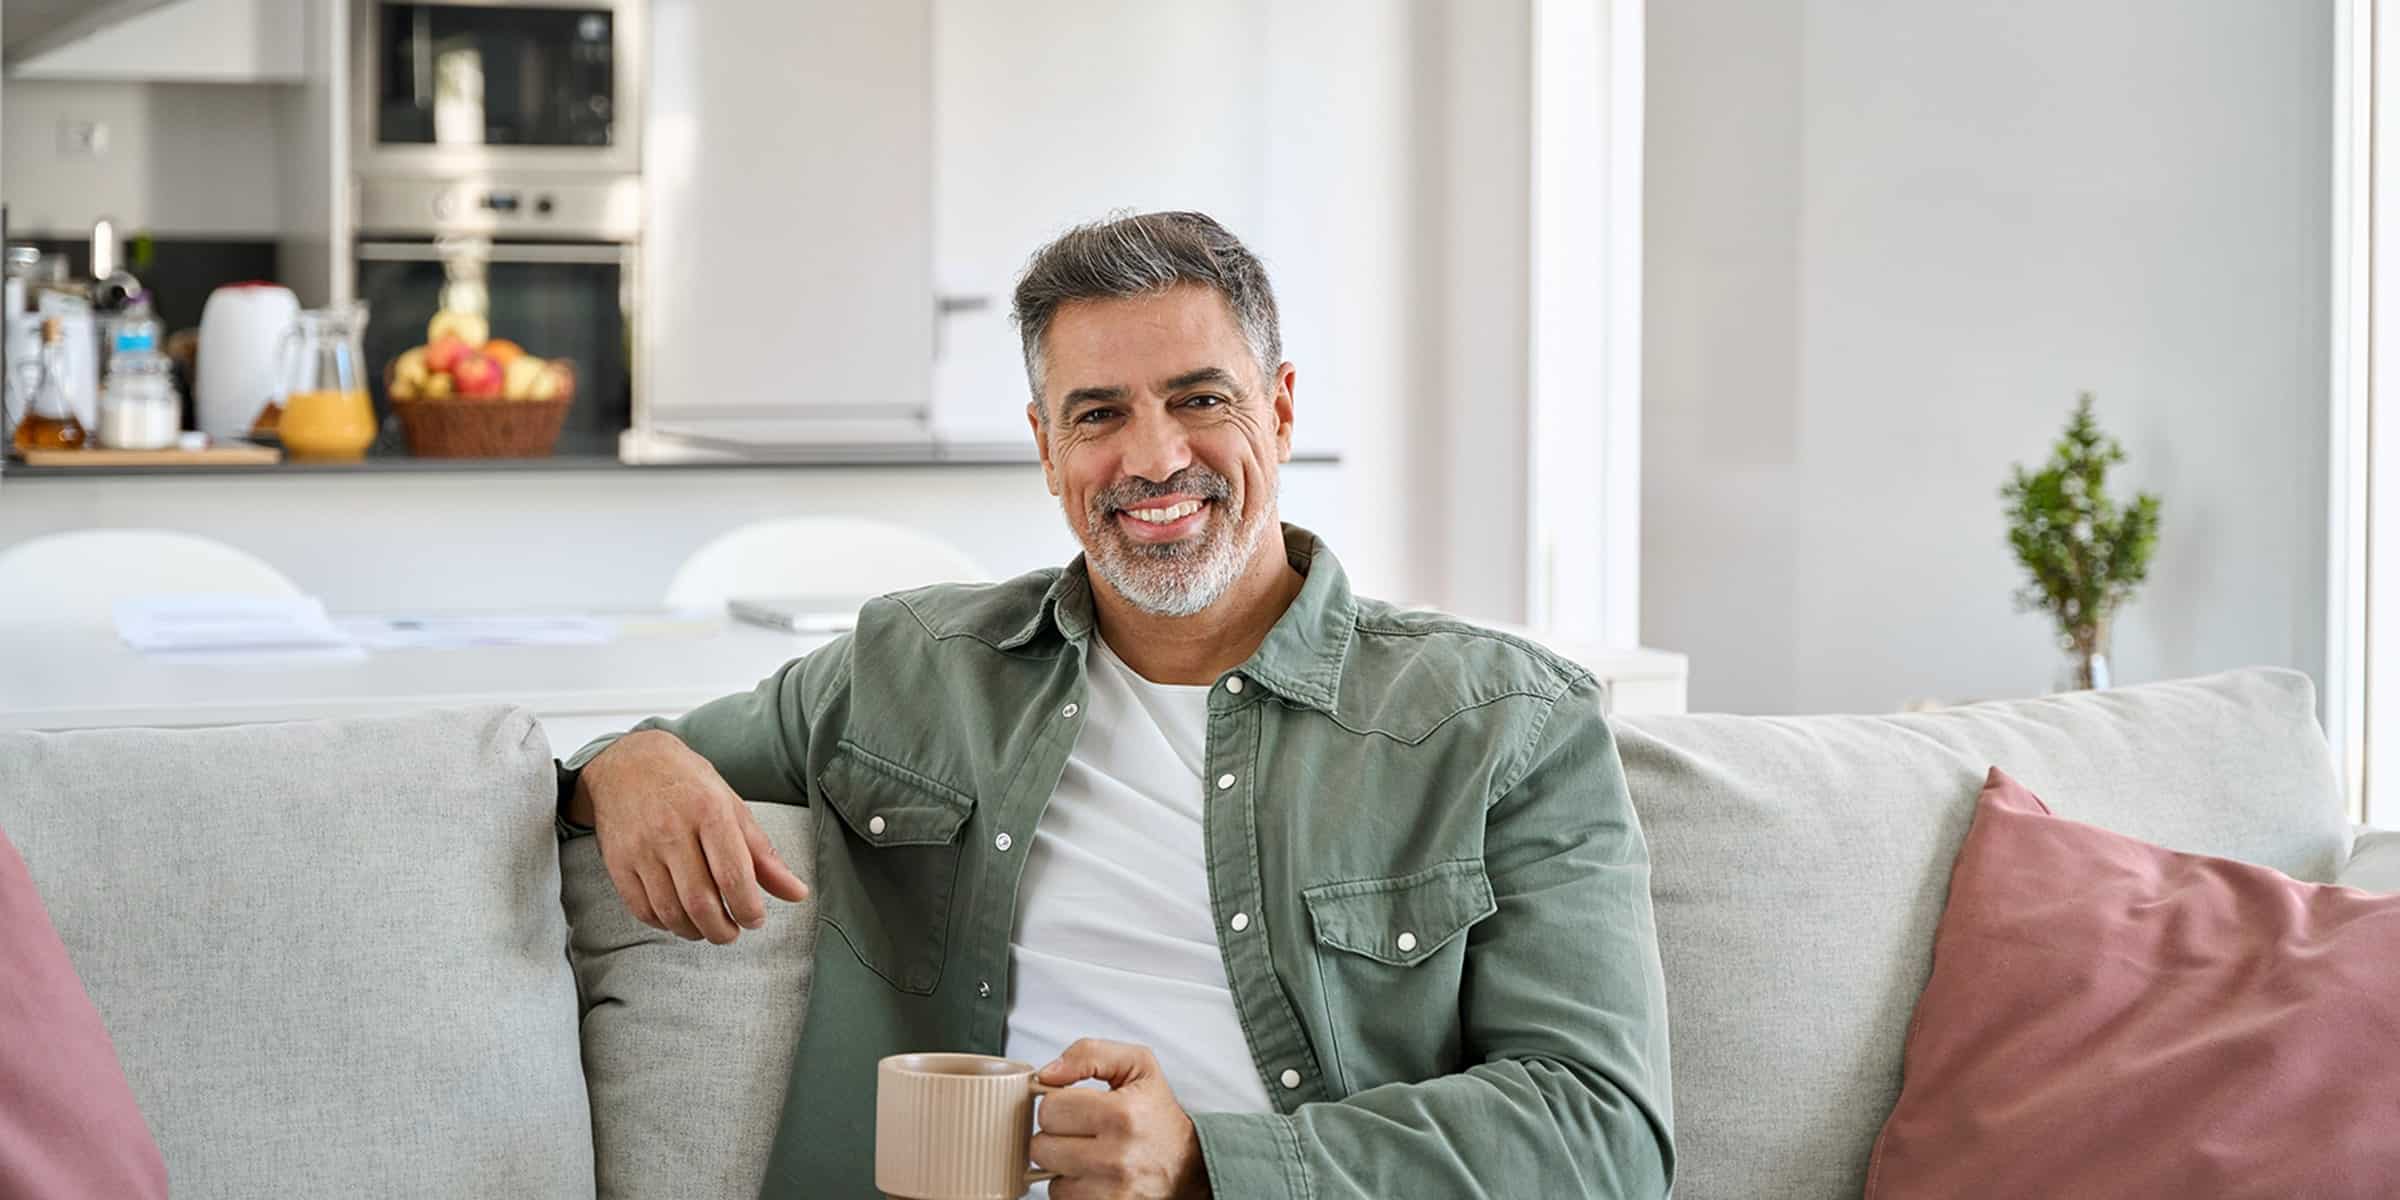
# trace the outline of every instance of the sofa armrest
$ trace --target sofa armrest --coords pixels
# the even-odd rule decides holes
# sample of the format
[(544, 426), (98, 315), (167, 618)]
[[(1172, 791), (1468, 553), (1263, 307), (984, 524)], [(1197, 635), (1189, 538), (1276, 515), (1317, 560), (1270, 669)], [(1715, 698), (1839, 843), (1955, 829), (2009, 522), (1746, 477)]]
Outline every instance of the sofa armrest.
[(2340, 884), (2378, 893), (2400, 893), (2400, 830), (2384, 830), (2361, 825), (2356, 827), (2350, 855), (2337, 880)]

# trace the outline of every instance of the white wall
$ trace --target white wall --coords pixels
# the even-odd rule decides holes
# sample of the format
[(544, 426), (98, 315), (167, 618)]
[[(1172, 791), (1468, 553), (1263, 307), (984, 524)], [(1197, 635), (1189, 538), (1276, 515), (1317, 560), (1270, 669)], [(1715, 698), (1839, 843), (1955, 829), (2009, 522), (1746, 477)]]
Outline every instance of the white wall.
[[(112, 216), (123, 233), (147, 232), (164, 236), (273, 238), (283, 229), (276, 101), (284, 85), (26, 81), (12, 78), (0, 81), (7, 102), (0, 109), (0, 177), (7, 179), (12, 235), (86, 236), (95, 217)], [(60, 126), (69, 121), (106, 123), (110, 142), (104, 155), (89, 158), (60, 150)]]
[(1683, 0), (1650, 8), (1643, 640), (1691, 654), (1693, 707), (1750, 711), (1888, 710), (1914, 698), (1957, 699), (2041, 692), (2060, 660), (2043, 619), (2011, 609), (2018, 573), (2004, 546), (1997, 490), (2010, 464), (2044, 458), (2079, 389), (2096, 390), (2102, 422), (2132, 454), (2124, 481), (2162, 494), (2165, 526), (2151, 580), (2123, 618), (2116, 645), (2119, 680), (2152, 679), (2262, 662), (2321, 671), (2324, 627), (2332, 20), (2327, 0), (1932, 5), (1885, 0), (1796, 5), (1779, 0)]

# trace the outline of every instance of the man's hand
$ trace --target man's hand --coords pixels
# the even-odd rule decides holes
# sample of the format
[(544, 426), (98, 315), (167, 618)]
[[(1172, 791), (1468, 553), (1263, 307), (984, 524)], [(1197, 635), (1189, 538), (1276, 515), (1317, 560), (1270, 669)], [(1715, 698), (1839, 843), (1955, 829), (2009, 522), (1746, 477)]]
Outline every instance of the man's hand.
[(1151, 1050), (1143, 1046), (1086, 1038), (1075, 1043), (1036, 1075), (1042, 1083), (1063, 1087), (1091, 1078), (1108, 1082), (1109, 1091), (1077, 1088), (1044, 1096), (1039, 1102), (1038, 1127), (1029, 1147), (1036, 1166), (1060, 1173), (1050, 1190), (1051, 1200), (1207, 1200), (1211, 1193), (1195, 1125), (1174, 1096)]
[(730, 945), (739, 935), (735, 924), (756, 930), (767, 915), (761, 889), (791, 903), (806, 899), (809, 889), (782, 861), (744, 804), (707, 760), (665, 731), (647, 730), (620, 737), (585, 765), (570, 803), (569, 819), (594, 826), (608, 874), (632, 914), (641, 922), (688, 939)]

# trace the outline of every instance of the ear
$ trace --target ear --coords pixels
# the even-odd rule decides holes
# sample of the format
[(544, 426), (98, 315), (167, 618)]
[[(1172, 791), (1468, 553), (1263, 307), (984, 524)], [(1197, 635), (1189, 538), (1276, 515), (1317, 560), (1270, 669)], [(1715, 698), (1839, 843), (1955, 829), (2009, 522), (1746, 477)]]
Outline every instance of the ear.
[(1294, 413), (1294, 388), (1296, 380), (1296, 368), (1287, 360), (1278, 367), (1273, 403), (1277, 426), (1276, 435), (1280, 462), (1289, 462), (1292, 456)]
[(1029, 402), (1026, 408), (1026, 415), (1033, 433), (1044, 475), (1047, 489), (1054, 497), (1061, 493), (1053, 460), (1047, 424), (1043, 419), (1037, 402)]

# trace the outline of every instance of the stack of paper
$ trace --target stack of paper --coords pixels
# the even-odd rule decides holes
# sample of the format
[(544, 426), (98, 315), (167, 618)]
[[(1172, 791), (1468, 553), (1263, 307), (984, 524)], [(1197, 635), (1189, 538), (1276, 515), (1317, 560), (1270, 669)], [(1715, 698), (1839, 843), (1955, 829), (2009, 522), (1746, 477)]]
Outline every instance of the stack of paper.
[(119, 601), (114, 607), (115, 624), (120, 637), (131, 647), (144, 653), (176, 655), (273, 653), (362, 655), (355, 639), (332, 624), (321, 601), (313, 597), (190, 593), (140, 596)]

